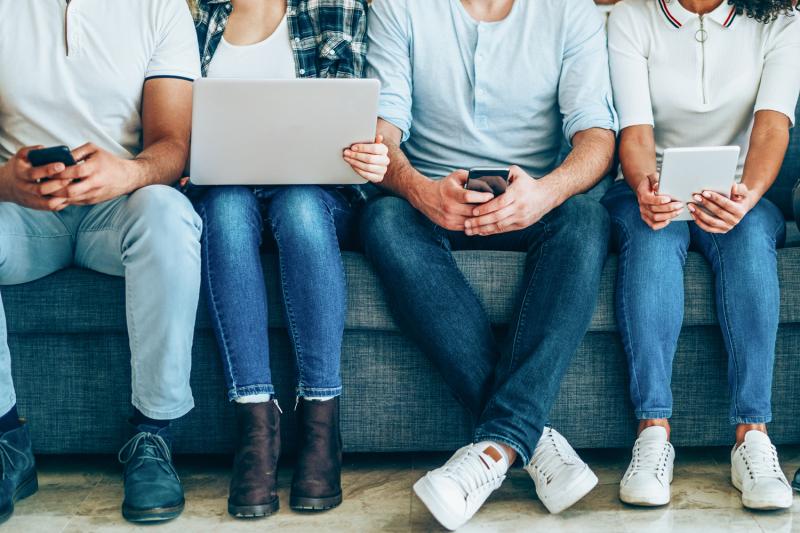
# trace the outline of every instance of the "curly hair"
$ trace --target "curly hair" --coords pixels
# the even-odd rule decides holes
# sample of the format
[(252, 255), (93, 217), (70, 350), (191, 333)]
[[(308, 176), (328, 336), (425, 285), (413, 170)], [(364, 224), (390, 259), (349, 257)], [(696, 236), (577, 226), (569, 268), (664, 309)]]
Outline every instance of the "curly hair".
[(766, 23), (772, 22), (781, 15), (791, 15), (795, 9), (800, 10), (800, 5), (795, 6), (795, 0), (728, 0), (728, 4), (735, 6), (737, 15), (745, 15), (759, 22)]

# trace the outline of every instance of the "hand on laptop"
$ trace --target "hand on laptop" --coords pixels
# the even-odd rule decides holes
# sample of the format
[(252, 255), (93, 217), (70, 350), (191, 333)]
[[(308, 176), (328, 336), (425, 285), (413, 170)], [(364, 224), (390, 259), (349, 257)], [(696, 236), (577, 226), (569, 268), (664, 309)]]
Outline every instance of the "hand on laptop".
[(63, 189), (67, 183), (57, 179), (49, 179), (66, 169), (63, 163), (56, 163), (39, 167), (33, 167), (27, 159), (27, 154), (33, 150), (43, 148), (43, 146), (23, 147), (4, 165), (0, 167), (0, 201), (8, 201), (32, 209), (47, 211), (59, 211), (65, 208), (68, 204), (65, 199), (50, 196)]
[(448, 176), (440, 180), (427, 180), (421, 188), (415, 191), (412, 197), (412, 204), (438, 226), (451, 231), (464, 231), (466, 221), (471, 215), (475, 205), (489, 201), (495, 196), (491, 193), (472, 191), (464, 188), (470, 173), (466, 170), (457, 170)]
[(94, 205), (108, 201), (130, 193), (138, 188), (136, 184), (136, 170), (134, 161), (122, 159), (90, 143), (73, 150), (73, 157), (79, 164), (65, 169), (54, 177), (70, 182), (68, 186), (54, 195), (66, 199), (70, 205)]
[(356, 144), (344, 151), (344, 160), (362, 177), (373, 183), (379, 183), (383, 180), (388, 168), (390, 161), (388, 154), (388, 148), (383, 142), (383, 137), (379, 134), (373, 144)]
[(672, 220), (680, 215), (685, 206), (682, 202), (674, 201), (668, 196), (659, 194), (659, 173), (646, 175), (639, 183), (636, 189), (636, 193), (639, 205), (641, 218), (652, 230), (659, 230), (665, 228)]
[(732, 230), (746, 215), (759, 200), (744, 184), (738, 183), (733, 186), (730, 198), (712, 191), (704, 191), (700, 194), (695, 194), (693, 198), (696, 204), (703, 207), (704, 209), (699, 208), (692, 204), (688, 207), (694, 220), (700, 228), (709, 233), (726, 233)]
[(546, 182), (536, 180), (531, 177), (518, 166), (512, 166), (510, 170), (509, 180), (510, 184), (505, 193), (480, 206), (474, 208), (472, 215), (466, 222), (465, 231), (467, 235), (487, 236), (525, 229), (538, 221), (555, 207), (554, 199), (557, 195), (550, 191)]

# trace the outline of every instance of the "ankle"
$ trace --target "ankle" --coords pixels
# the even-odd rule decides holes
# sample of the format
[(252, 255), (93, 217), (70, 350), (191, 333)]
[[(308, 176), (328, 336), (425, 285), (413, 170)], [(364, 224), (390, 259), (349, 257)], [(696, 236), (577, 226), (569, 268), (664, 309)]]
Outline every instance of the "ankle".
[(736, 447), (740, 446), (744, 442), (746, 434), (750, 431), (759, 431), (767, 435), (767, 429), (765, 424), (739, 424), (736, 428)]
[(16, 403), (8, 412), (0, 417), (0, 436), (4, 433), (18, 429), (22, 425), (20, 421), (18, 413)]
[(155, 428), (159, 430), (163, 429), (169, 426), (172, 420), (159, 420), (148, 417), (142, 413), (138, 409), (134, 408), (134, 412), (130, 420), (130, 423), (137, 428), (141, 428), (144, 426), (151, 428)]
[(667, 436), (667, 440), (670, 441), (671, 432), (671, 428), (668, 419), (646, 419), (640, 421), (639, 426), (637, 432), (637, 436), (641, 435), (644, 430), (650, 427), (656, 427), (654, 426), (662, 427), (666, 429)]

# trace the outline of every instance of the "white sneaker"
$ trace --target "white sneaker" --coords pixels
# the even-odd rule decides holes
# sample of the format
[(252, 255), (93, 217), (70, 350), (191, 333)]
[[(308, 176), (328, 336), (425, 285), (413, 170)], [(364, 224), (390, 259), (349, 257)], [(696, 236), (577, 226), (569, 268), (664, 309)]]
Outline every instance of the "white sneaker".
[(651, 426), (642, 431), (633, 448), (631, 462), (620, 484), (620, 500), (628, 504), (642, 506), (662, 506), (668, 504), (671, 496), (670, 485), (673, 479), (673, 470), (675, 454), (673, 446), (668, 442), (666, 428), (658, 426)]
[(492, 492), (501, 486), (509, 466), (505, 452), (498, 447), (494, 447), (499, 460), (486, 453), (487, 449), (491, 444), (480, 443), (466, 446), (457, 451), (443, 467), (429, 472), (413, 486), (414, 491), (438, 522), (449, 530), (454, 530), (468, 522), (488, 498)]
[(793, 496), (792, 490), (780, 466), (776, 449), (766, 434), (756, 430), (752, 430), (746, 433), (744, 442), (740, 446), (733, 448), (731, 456), (731, 473), (733, 485), (742, 493), (742, 502), (745, 507), (758, 510), (769, 510), (786, 509), (792, 506)]
[(537, 495), (550, 513), (557, 514), (573, 505), (589, 493), (598, 484), (598, 478), (580, 458), (564, 437), (552, 428), (547, 427), (537, 445), (530, 463), (524, 467), (535, 483)]

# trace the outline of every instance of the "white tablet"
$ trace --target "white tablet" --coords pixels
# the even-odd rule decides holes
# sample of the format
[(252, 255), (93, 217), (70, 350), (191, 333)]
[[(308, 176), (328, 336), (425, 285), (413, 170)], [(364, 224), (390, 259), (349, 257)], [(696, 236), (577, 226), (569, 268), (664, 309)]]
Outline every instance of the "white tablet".
[(365, 183), (342, 158), (344, 149), (356, 143), (374, 142), (377, 123), (377, 112), (380, 84), (377, 80), (311, 79), (278, 81), (204, 78), (195, 82), (193, 96), (193, 116), (190, 173), (192, 183), (199, 185), (276, 185), (311, 184), (344, 185)]
[[(729, 197), (735, 181), (740, 155), (740, 146), (727, 146), (725, 147), (673, 148), (665, 150), (661, 167), (659, 193), (685, 203), (692, 202), (692, 195), (704, 191), (713, 191)], [(675, 220), (689, 221), (693, 220), (687, 208)]]

